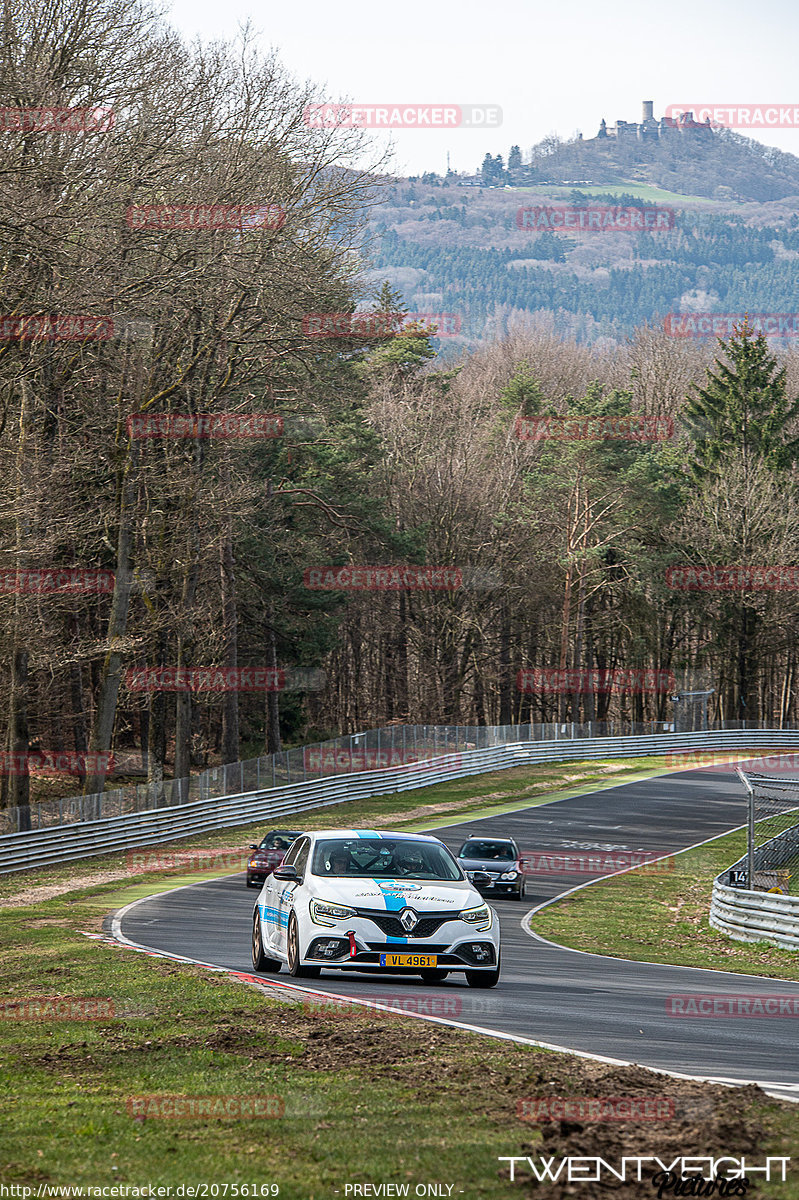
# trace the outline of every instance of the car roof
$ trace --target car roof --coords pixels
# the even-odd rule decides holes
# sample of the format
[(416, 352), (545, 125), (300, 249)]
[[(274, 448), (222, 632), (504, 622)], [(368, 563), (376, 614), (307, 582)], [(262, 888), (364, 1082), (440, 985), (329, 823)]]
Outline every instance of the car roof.
[(414, 841), (424, 841), (440, 845), (440, 839), (428, 835), (389, 831), (354, 829), (325, 829), (327, 830), (307, 831), (306, 835), (315, 839), (323, 838), (384, 839), (395, 841), (405, 840)]
[(464, 839), (465, 842), (472, 841), (479, 841), (491, 844), (515, 845), (515, 840), (509, 837), (494, 837), (489, 835), (471, 834)]

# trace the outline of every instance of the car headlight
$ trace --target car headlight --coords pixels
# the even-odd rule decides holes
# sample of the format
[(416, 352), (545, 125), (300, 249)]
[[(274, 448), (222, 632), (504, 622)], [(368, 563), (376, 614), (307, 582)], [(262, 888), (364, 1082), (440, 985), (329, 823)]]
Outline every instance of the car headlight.
[(251, 870), (257, 868), (262, 864), (259, 864), (257, 860), (253, 859), (249, 861), (248, 866)]
[(343, 905), (313, 898), (310, 903), (310, 915), (313, 922), (320, 925), (333, 926), (336, 921), (356, 916), (355, 909)]
[(468, 923), (473, 924), (480, 930), (486, 930), (491, 928), (492, 922), (492, 912), (488, 905), (483, 904), (473, 908), (460, 912), (460, 919)]
[(503, 880), (513, 880), (517, 878), (519, 873), (517, 870), (513, 869), (505, 872), (501, 874), (500, 879)]

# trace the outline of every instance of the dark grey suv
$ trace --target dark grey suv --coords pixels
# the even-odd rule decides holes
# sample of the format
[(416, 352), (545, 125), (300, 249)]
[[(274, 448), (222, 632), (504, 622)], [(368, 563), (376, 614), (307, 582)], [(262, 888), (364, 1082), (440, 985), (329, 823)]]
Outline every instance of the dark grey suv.
[[(460, 848), (457, 855), (457, 861), (482, 895), (491, 896), (506, 895), (515, 900), (522, 900), (525, 895), (525, 873), (519, 848), (514, 839), (485, 837), (470, 835)], [(490, 877), (490, 884), (474, 878), (475, 872), (481, 872)]]

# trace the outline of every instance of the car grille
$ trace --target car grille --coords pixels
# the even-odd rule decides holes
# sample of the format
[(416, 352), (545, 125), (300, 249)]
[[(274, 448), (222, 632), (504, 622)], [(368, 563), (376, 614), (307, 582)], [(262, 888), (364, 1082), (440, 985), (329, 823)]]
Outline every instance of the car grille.
[[(368, 950), (380, 953), (399, 953), (408, 952), (409, 947), (393, 943), (367, 942)], [(430, 944), (423, 947), (424, 953), (437, 954), (442, 954), (448, 950), (448, 944)], [(413, 953), (418, 953), (421, 951), (417, 951)]]
[(399, 919), (398, 915), (379, 910), (356, 909), (357, 915), (371, 920), (386, 936), (408, 938), (426, 938), (434, 935), (446, 921), (457, 919), (458, 914), (451, 912), (426, 915), (421, 917), (413, 930), (406, 931)]

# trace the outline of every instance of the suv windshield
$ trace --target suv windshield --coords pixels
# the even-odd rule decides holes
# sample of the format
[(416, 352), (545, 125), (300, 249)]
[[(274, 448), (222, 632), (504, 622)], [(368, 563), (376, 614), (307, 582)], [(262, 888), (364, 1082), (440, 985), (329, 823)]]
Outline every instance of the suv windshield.
[(477, 859), (487, 859), (501, 861), (511, 861), (515, 859), (514, 849), (512, 844), (481, 840), (470, 840), (463, 845), (458, 854), (458, 858)]
[(463, 879), (463, 874), (446, 849), (434, 843), (410, 840), (331, 838), (318, 842), (315, 848), (311, 870), (313, 875), (328, 877), (409, 879), (451, 881)]

